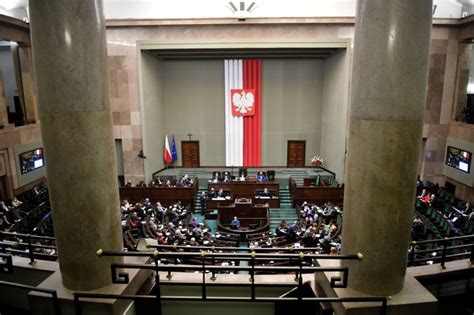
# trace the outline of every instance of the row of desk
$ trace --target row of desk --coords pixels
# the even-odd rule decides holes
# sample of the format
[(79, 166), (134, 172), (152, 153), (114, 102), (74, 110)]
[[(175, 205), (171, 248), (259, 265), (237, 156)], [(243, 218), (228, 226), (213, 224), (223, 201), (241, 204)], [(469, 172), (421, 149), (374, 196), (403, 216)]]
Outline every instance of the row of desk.
[(293, 206), (301, 205), (304, 201), (305, 202), (313, 203), (320, 206), (327, 202), (330, 202), (336, 205), (340, 205), (343, 203), (344, 193), (344, 186), (336, 187), (320, 187), (298, 186), (294, 180), (294, 179), (290, 177), (289, 182), (289, 186), (290, 192), (293, 197)]
[[(218, 209), (219, 206), (227, 206), (233, 203), (235, 199), (246, 198), (251, 199), (254, 204), (267, 204), (271, 208), (280, 208), (279, 187), (279, 181), (265, 181), (261, 182), (254, 180), (249, 180), (245, 181), (234, 181), (214, 183), (208, 183), (208, 193), (213, 189), (216, 191), (222, 190), (231, 194), (230, 198), (207, 198), (207, 209)], [(257, 192), (264, 190), (266, 187), (272, 195), (271, 197), (263, 196), (258, 196)]]
[(184, 205), (189, 205), (194, 206), (194, 198), (198, 191), (199, 187), (198, 179), (196, 178), (191, 187), (120, 187), (119, 191), (121, 200), (127, 200), (133, 203), (142, 201), (146, 198), (149, 198), (151, 202), (160, 202), (163, 206), (168, 206), (179, 201)]

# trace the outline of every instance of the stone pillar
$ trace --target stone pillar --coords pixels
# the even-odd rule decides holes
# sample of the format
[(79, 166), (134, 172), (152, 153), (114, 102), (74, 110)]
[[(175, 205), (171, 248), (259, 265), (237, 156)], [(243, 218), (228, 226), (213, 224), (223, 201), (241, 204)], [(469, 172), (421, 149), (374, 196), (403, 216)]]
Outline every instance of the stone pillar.
[(415, 198), (415, 186), (421, 150), (422, 132), (422, 122), (425, 104), (432, 21), (432, 1), (394, 0), (358, 0), (357, 6), (352, 75), (351, 100), (344, 201), (343, 250), (345, 254), (361, 252), (364, 257), (361, 261), (349, 262), (349, 286), (361, 292), (377, 295), (390, 295), (400, 291), (403, 287), (410, 239), (410, 230)]
[(110, 259), (96, 257), (96, 249), (101, 248), (109, 250), (121, 250), (123, 245), (121, 230), (117, 177), (108, 81), (105, 23), (101, 0), (49, 0), (45, 1), (30, 1), (31, 35), (42, 135), (47, 163), (47, 174), (53, 213), (54, 228), (59, 254), (59, 263), (64, 287), (75, 290), (93, 290), (111, 283)]

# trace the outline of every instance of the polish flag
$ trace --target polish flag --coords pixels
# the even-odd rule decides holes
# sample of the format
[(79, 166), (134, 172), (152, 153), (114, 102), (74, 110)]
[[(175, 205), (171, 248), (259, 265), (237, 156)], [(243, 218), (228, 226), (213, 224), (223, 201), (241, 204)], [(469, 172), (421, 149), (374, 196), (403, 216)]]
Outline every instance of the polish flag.
[(164, 157), (164, 160), (167, 165), (168, 164), (172, 162), (173, 160), (171, 153), (168, 138), (166, 134), (165, 139)]
[(262, 60), (258, 59), (230, 59), (224, 60), (225, 88), (225, 124), (226, 166), (261, 166), (262, 144), (262, 68)]

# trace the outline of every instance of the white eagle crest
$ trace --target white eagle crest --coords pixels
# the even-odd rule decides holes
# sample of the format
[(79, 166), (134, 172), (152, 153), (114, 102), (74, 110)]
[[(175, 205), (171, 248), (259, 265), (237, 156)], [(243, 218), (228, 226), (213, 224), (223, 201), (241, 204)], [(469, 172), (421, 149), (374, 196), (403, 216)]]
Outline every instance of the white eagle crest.
[(240, 93), (234, 93), (233, 96), (233, 104), (235, 108), (236, 111), (242, 114), (246, 114), (246, 113), (251, 111), (255, 101), (253, 93), (249, 92), (245, 93), (245, 91), (243, 91), (239, 94)]

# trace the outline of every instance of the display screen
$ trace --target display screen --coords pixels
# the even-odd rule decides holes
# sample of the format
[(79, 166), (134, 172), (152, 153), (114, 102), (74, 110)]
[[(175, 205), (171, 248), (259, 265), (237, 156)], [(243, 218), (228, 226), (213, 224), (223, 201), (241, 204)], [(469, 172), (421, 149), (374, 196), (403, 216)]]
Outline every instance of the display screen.
[(19, 155), (21, 174), (24, 174), (44, 166), (44, 163), (43, 148), (37, 148), (37, 149), (29, 151), (24, 152)]
[(447, 150), (446, 161), (446, 165), (450, 166), (463, 172), (468, 173), (470, 172), (472, 156), (472, 153), (461, 149), (449, 146), (448, 146)]

